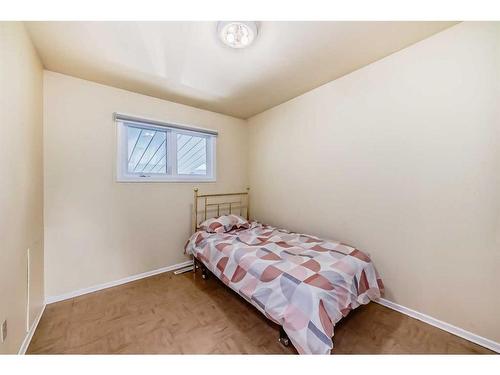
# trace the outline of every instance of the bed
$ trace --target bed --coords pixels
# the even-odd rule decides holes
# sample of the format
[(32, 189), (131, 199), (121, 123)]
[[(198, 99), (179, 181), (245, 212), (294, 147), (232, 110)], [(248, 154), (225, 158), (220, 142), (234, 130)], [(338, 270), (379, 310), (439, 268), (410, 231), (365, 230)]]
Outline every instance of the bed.
[(194, 272), (200, 269), (204, 279), (211, 273), (256, 308), (268, 318), (280, 326), (280, 341), (286, 346), (290, 341), (300, 354), (329, 354), (333, 346), (334, 327), (337, 322), (358, 306), (380, 297), (383, 290), (383, 284), (369, 256), (356, 248), (336, 241), (326, 240), (310, 235), (291, 232), (250, 220), (250, 192), (223, 194), (199, 194), (195, 188), (193, 207), (193, 233), (187, 242), (185, 251), (194, 257)]

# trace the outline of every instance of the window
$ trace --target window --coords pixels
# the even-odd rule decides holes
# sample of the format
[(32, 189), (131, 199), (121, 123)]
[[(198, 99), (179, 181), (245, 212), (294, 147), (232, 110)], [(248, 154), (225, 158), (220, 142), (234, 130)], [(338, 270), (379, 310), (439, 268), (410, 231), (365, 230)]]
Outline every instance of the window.
[(118, 135), (117, 181), (124, 181), (215, 181), (215, 141), (217, 133), (209, 130), (192, 128), (179, 125), (162, 123), (155, 121), (137, 119), (129, 116), (115, 114), (118, 130)]

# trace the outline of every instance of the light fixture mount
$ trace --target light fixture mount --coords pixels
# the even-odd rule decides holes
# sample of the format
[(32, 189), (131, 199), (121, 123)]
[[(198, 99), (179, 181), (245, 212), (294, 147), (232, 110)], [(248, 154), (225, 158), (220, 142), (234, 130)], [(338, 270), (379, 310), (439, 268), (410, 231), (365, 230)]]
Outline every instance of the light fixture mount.
[(220, 38), (224, 44), (232, 48), (241, 49), (249, 46), (255, 39), (257, 35), (258, 31), (257, 23), (252, 21), (220, 21), (217, 25), (217, 32)]

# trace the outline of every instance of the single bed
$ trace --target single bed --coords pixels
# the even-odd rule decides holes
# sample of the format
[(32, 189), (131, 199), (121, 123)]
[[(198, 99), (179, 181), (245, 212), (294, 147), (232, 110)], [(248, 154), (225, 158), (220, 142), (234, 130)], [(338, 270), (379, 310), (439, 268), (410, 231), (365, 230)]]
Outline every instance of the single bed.
[[(380, 297), (383, 290), (383, 284), (369, 256), (355, 248), (338, 242), (276, 228), (250, 220), (249, 192), (225, 194), (200, 194), (194, 189), (193, 233), (186, 245), (186, 252), (194, 257), (195, 265), (194, 270), (201, 268), (204, 279), (208, 270), (274, 322), (280, 325), (280, 341), (287, 346), (289, 339), (300, 354), (328, 354), (333, 348), (334, 325), (353, 309)], [(228, 220), (238, 212), (240, 220), (238, 225), (225, 225), (221, 228), (220, 220)], [(211, 222), (211, 227), (218, 228), (215, 232), (202, 224)]]

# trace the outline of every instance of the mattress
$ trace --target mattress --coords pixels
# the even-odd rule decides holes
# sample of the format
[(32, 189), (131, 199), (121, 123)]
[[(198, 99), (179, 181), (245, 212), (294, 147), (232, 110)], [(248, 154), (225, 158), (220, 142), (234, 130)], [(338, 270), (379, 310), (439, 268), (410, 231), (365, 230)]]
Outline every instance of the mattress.
[(201, 229), (193, 234), (187, 242), (185, 250), (200, 261), (216, 276), (274, 322), (281, 325), (298, 352), (302, 354), (329, 354), (333, 346), (334, 325), (353, 309), (380, 297), (383, 290), (383, 283), (373, 263), (368, 255), (355, 248), (336, 241), (324, 240), (313, 236), (291, 232), (255, 222), (251, 222), (250, 228), (233, 230), (225, 233), (209, 233)]

